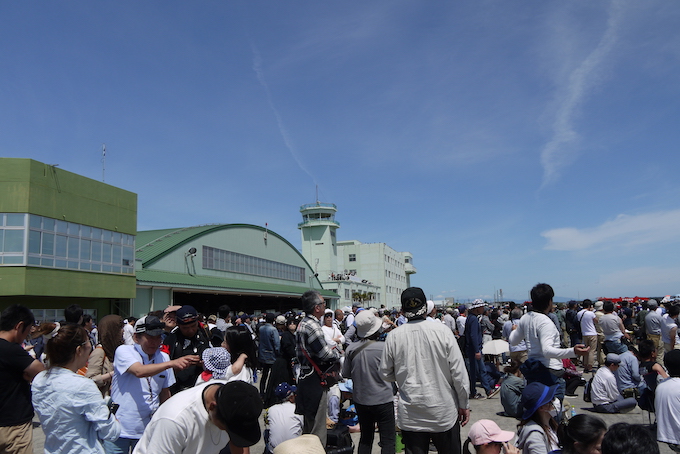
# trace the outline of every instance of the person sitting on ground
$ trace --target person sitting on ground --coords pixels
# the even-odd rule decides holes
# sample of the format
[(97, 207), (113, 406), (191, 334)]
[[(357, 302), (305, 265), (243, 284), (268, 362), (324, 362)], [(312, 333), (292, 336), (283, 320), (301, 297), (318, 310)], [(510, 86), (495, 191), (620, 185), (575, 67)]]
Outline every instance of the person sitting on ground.
[(591, 396), (592, 401), (595, 412), (604, 413), (625, 413), (631, 411), (637, 404), (635, 397), (625, 398), (619, 393), (614, 373), (620, 366), (621, 360), (618, 354), (612, 353), (608, 353), (605, 359), (604, 367), (599, 368), (592, 381)]
[(664, 379), (668, 378), (665, 368), (656, 362), (657, 354), (657, 350), (655, 340), (647, 339), (640, 342), (639, 347), (640, 369), (640, 373), (643, 379), (645, 385), (638, 400), (638, 404), (641, 409), (651, 412), (655, 412), (655, 392), (660, 378)]
[(621, 362), (619, 367), (614, 374), (616, 378), (617, 386), (620, 393), (625, 397), (634, 397), (637, 399), (642, 389), (645, 385), (640, 374), (640, 365), (638, 359), (638, 350), (631, 346), (629, 350), (619, 355)]
[(618, 423), (611, 426), (603, 438), (601, 446), (601, 454), (660, 454), (659, 446), (654, 436), (646, 426), (633, 424), (622, 423)]
[(502, 452), (506, 454), (520, 454), (520, 450), (508, 442), (516, 435), (513, 432), (501, 430), (495, 422), (487, 419), (483, 419), (474, 423), (470, 428), (467, 439), (464, 444), (463, 451), (466, 454), (471, 454), (469, 447), (471, 443), (475, 448), (474, 454), (499, 454)]
[(586, 414), (578, 414), (558, 426), (558, 437), (561, 448), (561, 454), (591, 454), (600, 453), (602, 441), (607, 429), (606, 423), (599, 417)]
[(500, 400), (504, 410), (503, 415), (518, 418), (520, 417), (523, 411), (521, 403), (521, 399), (522, 393), (525, 387), (525, 382), (520, 369), (521, 363), (515, 359), (511, 359), (510, 364), (504, 368), (504, 372), (507, 374), (501, 385), (500, 392)]
[(559, 385), (547, 386), (538, 381), (527, 384), (522, 394), (522, 404), (523, 410), (521, 421), (518, 425), (517, 440), (517, 446), (521, 449), (523, 454), (546, 454), (558, 448), (557, 428), (555, 403), (559, 402), (555, 398)]
[(680, 452), (680, 350), (674, 350), (665, 354), (665, 364), (671, 377), (658, 385), (655, 395), (655, 407), (657, 419), (657, 440), (668, 444), (671, 449), (676, 452)]
[(297, 388), (288, 384), (287, 382), (283, 382), (276, 387), (274, 393), (279, 402), (265, 410), (264, 419), (266, 429), (265, 432), (265, 454), (273, 452), (278, 445), (286, 441), (297, 437), (302, 434), (303, 426), (303, 416), (295, 414), (295, 401)]

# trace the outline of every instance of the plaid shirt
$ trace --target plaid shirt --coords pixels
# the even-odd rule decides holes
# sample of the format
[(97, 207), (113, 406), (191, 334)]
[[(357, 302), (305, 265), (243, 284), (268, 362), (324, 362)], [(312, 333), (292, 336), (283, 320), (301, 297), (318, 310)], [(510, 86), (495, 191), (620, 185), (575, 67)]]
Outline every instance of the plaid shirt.
[(314, 369), (305, 356), (302, 350), (303, 346), (307, 353), (320, 368), (324, 370), (323, 364), (337, 361), (341, 355), (337, 349), (328, 345), (325, 340), (324, 334), (321, 328), (320, 320), (311, 315), (307, 315), (299, 324), (295, 334), (296, 340), (296, 355), (300, 363), (302, 372), (307, 373)]

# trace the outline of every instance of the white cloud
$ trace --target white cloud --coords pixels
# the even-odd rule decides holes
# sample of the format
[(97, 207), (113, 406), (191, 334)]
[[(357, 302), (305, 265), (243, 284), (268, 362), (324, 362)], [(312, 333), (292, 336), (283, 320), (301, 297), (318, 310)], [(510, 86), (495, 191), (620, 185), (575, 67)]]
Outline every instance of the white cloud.
[(622, 6), (621, 1), (613, 0), (606, 29), (600, 41), (594, 50), (572, 72), (559, 102), (553, 125), (553, 135), (541, 152), (541, 162), (544, 171), (542, 187), (554, 181), (558, 176), (561, 168), (570, 164), (575, 160), (575, 147), (579, 137), (573, 126), (573, 121), (579, 106), (583, 103), (591, 88), (598, 82), (600, 69), (603, 61), (616, 44), (618, 27), (621, 21)]
[(582, 229), (568, 227), (549, 230), (541, 233), (548, 241), (544, 249), (550, 250), (571, 251), (582, 250), (605, 246), (616, 247), (633, 246), (675, 240), (680, 240), (680, 209), (671, 211), (647, 213), (633, 216), (622, 214), (613, 219), (595, 227)]

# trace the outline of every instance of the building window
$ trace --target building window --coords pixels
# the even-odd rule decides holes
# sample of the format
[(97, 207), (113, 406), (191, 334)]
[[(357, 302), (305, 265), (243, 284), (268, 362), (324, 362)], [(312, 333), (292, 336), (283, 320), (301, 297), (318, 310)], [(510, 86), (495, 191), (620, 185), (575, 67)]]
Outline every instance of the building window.
[(350, 299), (350, 291), (349, 289), (345, 289), (345, 299), (348, 300)]
[(405, 258), (405, 263), (410, 263), (410, 258)]
[(203, 245), (203, 256), (202, 263), (204, 269), (232, 272), (243, 274), (254, 275), (298, 282), (305, 282), (305, 268), (255, 257), (210, 247)]
[(380, 302), (380, 293), (376, 293), (376, 301), (379, 302)]
[(355, 262), (356, 260), (356, 254), (349, 254), (349, 262)]
[(58, 268), (94, 272), (133, 275), (134, 271), (134, 236), (31, 214), (0, 213), (0, 265), (11, 265)]

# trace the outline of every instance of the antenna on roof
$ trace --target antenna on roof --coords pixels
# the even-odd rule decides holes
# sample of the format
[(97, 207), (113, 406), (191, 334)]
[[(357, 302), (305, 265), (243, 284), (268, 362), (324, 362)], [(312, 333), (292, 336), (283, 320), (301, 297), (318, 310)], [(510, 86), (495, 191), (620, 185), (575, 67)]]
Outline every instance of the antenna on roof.
[(318, 189), (318, 185), (319, 184), (315, 185), (316, 189), (316, 203), (318, 206), (319, 202)]
[(106, 145), (104, 144), (102, 144), (102, 156), (101, 160), (102, 164), (102, 182), (105, 182), (105, 171), (106, 151)]

